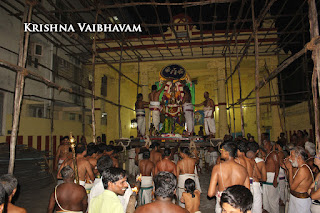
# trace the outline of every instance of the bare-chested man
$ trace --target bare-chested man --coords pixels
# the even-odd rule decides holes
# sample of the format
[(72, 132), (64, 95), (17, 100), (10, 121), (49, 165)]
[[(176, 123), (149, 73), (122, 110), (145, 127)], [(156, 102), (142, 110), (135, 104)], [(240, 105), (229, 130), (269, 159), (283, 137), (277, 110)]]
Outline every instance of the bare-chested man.
[(152, 122), (154, 126), (156, 131), (159, 131), (160, 117), (160, 106), (159, 97), (161, 93), (164, 89), (166, 84), (166, 82), (164, 82), (160, 90), (157, 90), (157, 86), (156, 85), (152, 85), (152, 90), (150, 94), (149, 95), (150, 106), (149, 107), (152, 112)]
[[(78, 169), (78, 173), (80, 185), (84, 186), (85, 184), (86, 178), (88, 176), (92, 182), (95, 178), (93, 171), (92, 172), (92, 167), (88, 160), (86, 160), (85, 156), (87, 152), (85, 147), (81, 145), (78, 145), (75, 150), (76, 154), (77, 165)], [(60, 168), (59, 172), (58, 170), (57, 178), (61, 178), (61, 169), (66, 166), (71, 166), (69, 167), (74, 168), (73, 160), (72, 158), (64, 161)]]
[(67, 135), (60, 140), (60, 144), (57, 150), (56, 156), (55, 159), (55, 170), (59, 170), (64, 160), (67, 159), (69, 152), (70, 145), (69, 142), (69, 138)]
[(172, 162), (170, 158), (171, 154), (171, 150), (168, 148), (167, 147), (164, 151), (164, 158), (158, 162), (157, 163), (155, 169), (155, 175), (159, 173), (160, 172), (165, 171), (173, 173), (176, 177), (177, 173), (176, 164), (173, 162)]
[[(308, 193), (308, 189), (313, 182), (313, 176), (312, 171), (308, 165), (306, 164), (307, 156), (306, 152), (305, 152), (304, 148), (298, 146), (292, 150), (288, 159), (285, 159), (285, 165), (288, 170), (288, 176), (290, 187), (290, 196), (289, 207), (288, 212), (293, 213), (310, 213), (311, 199)], [(293, 167), (298, 168), (294, 175), (293, 173)]]
[(156, 199), (155, 202), (153, 202), (149, 204), (141, 206), (136, 209), (135, 213), (187, 213), (189, 212), (185, 209), (184, 209), (179, 206), (172, 203), (172, 200), (174, 196), (176, 187), (177, 185), (177, 180), (175, 176), (171, 173), (167, 172), (160, 172), (155, 178), (155, 195)]
[(264, 139), (263, 144), (267, 154), (265, 158), (266, 169), (267, 173), (267, 179), (263, 186), (263, 208), (270, 213), (279, 213), (279, 196), (280, 196), (279, 192), (277, 188), (278, 182), (278, 178), (280, 166), (280, 163), (278, 155), (276, 151), (274, 151), (270, 141)]
[(143, 101), (143, 96), (140, 92), (137, 96), (137, 100), (135, 104), (136, 115), (137, 125), (137, 130), (138, 134), (137, 135), (138, 137), (142, 137), (145, 136), (146, 127), (145, 118), (145, 109), (149, 104), (149, 102), (147, 102)]
[(139, 168), (141, 176), (141, 185), (139, 193), (140, 193), (139, 197), (141, 198), (139, 201), (139, 205), (142, 205), (153, 202), (152, 201), (153, 181), (153, 176), (155, 173), (154, 168), (155, 170), (155, 166), (154, 164), (150, 159), (150, 151), (146, 149), (143, 153), (143, 159), (139, 161)]
[(187, 133), (190, 137), (194, 131), (194, 107), (191, 102), (191, 93), (189, 87), (185, 85), (183, 88), (184, 92), (184, 96), (182, 102), (184, 115), (187, 128)]
[(162, 161), (162, 155), (160, 151), (160, 144), (156, 142), (154, 142), (151, 147), (153, 148), (151, 152), (150, 153), (150, 160), (156, 165), (161, 159)]
[(190, 152), (189, 148), (185, 147), (181, 147), (183, 148), (180, 148), (180, 157), (182, 158), (177, 164), (177, 175), (178, 179), (177, 196), (179, 203), (180, 207), (185, 207), (185, 204), (180, 201), (183, 192), (185, 192), (185, 181), (189, 178), (195, 181), (197, 190), (201, 191), (199, 180), (198, 176), (195, 174), (196, 170), (196, 163), (198, 163), (198, 157), (197, 155), (195, 159), (191, 158), (190, 157)]
[(61, 169), (61, 173), (64, 183), (56, 186), (54, 192), (51, 194), (47, 211), (47, 213), (53, 213), (54, 211), (58, 213), (61, 212), (86, 212), (88, 204), (87, 201), (87, 194), (85, 188), (79, 185), (74, 183), (74, 174), (73, 170), (70, 166), (66, 166)]
[[(6, 213), (25, 213), (27, 212), (26, 209), (22, 208), (17, 206), (12, 203), (12, 200), (16, 193), (18, 184), (18, 181), (13, 175), (9, 174), (5, 174), (0, 177), (0, 186), (1, 184), (4, 188), (7, 195), (7, 202), (5, 210)], [(0, 212), (2, 212), (1, 209), (0, 207)]]
[(214, 137), (216, 132), (215, 123), (214, 117), (215, 105), (213, 100), (209, 98), (209, 94), (210, 93), (206, 92), (204, 94), (205, 101), (200, 104), (195, 105), (196, 107), (203, 106), (204, 106), (204, 121), (205, 131), (207, 136)]
[[(253, 184), (250, 185), (250, 189), (253, 195), (253, 199), (252, 212), (257, 213), (262, 213), (262, 194), (261, 190), (260, 181), (262, 182), (266, 181), (267, 177), (267, 174), (264, 160), (260, 158), (257, 157), (257, 156), (259, 152), (259, 147), (258, 143), (254, 142), (250, 142), (247, 144), (248, 150), (246, 154), (246, 155), (250, 161), (254, 162), (255, 164), (253, 175)], [(259, 178), (259, 173), (261, 174)]]
[(119, 168), (117, 167), (119, 167), (119, 163), (117, 158), (114, 157), (114, 147), (111, 145), (107, 145), (106, 147), (105, 145), (104, 155), (108, 155), (113, 161), (113, 167)]
[(250, 184), (247, 169), (237, 163), (236, 163), (234, 159), (236, 155), (237, 147), (235, 143), (231, 142), (225, 142), (221, 144), (220, 153), (221, 151), (221, 159), (225, 159), (225, 162), (217, 164), (212, 171), (210, 183), (208, 191), (208, 196), (211, 197), (216, 196), (216, 206), (215, 213), (221, 213), (220, 199), (223, 191), (230, 186), (237, 185), (243, 185), (249, 189), (250, 189)]
[(90, 164), (95, 175), (96, 174), (98, 173), (97, 167), (96, 169), (98, 157), (98, 149), (97, 145), (93, 144), (89, 144), (87, 147), (87, 153), (86, 158)]
[(185, 186), (186, 192), (183, 193), (181, 199), (180, 199), (182, 203), (185, 203), (186, 209), (191, 213), (197, 213), (199, 212), (200, 202), (200, 195), (201, 195), (200, 191), (196, 190), (195, 188), (195, 184), (194, 180), (190, 179), (187, 179), (185, 182)]

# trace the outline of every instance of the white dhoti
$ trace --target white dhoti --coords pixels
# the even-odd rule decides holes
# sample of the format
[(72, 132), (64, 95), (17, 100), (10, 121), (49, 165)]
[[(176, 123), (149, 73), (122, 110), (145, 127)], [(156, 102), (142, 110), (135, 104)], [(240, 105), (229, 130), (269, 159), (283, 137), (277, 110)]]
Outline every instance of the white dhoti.
[(153, 177), (151, 176), (141, 176), (141, 185), (139, 193), (139, 205), (142, 205), (147, 204), (152, 202), (153, 183)]
[(263, 208), (269, 212), (272, 213), (279, 213), (279, 193), (278, 189), (273, 186), (273, 182), (275, 174), (276, 173), (268, 172), (267, 173), (267, 180), (263, 185)]
[(212, 107), (204, 107), (204, 123), (206, 135), (214, 135), (216, 133), (215, 122), (214, 118), (211, 118), (212, 115), (214, 111), (213, 112)]
[(222, 209), (220, 205), (220, 203), (222, 192), (218, 191), (216, 194), (216, 202), (215, 209), (215, 213), (221, 213)]
[(138, 131), (141, 136), (145, 136), (146, 125), (145, 118), (145, 110), (143, 109), (137, 109), (136, 111), (137, 127)]
[(216, 165), (216, 161), (217, 161), (219, 155), (218, 152), (214, 151), (212, 152), (210, 152), (210, 159), (209, 166), (213, 166)]
[(311, 202), (312, 202), (310, 197), (308, 198), (298, 198), (290, 194), (289, 207), (288, 212), (291, 213), (311, 213)]
[(150, 101), (150, 105), (149, 108), (151, 112), (152, 110), (152, 122), (154, 126), (156, 131), (159, 131), (160, 117), (160, 102), (158, 101)]
[(180, 202), (180, 198), (182, 197), (182, 193), (185, 192), (185, 181), (190, 178), (190, 179), (194, 180), (196, 185), (196, 189), (200, 191), (201, 192), (200, 184), (199, 179), (197, 175), (198, 174), (180, 174), (179, 177), (178, 182), (177, 193), (177, 197), (179, 204), (182, 208), (185, 208), (185, 204)]
[(250, 190), (253, 195), (253, 196), (252, 213), (262, 213), (262, 194), (261, 187), (259, 182), (255, 182), (251, 183), (251, 178), (250, 180)]
[(315, 204), (313, 200), (313, 202), (311, 206), (311, 212), (314, 213), (319, 213), (320, 211), (320, 204)]
[(133, 148), (129, 150), (128, 153), (128, 171), (129, 175), (131, 175), (135, 176), (136, 170), (135, 159), (136, 153), (134, 148)]
[(278, 188), (280, 196), (280, 198), (284, 203), (286, 202), (288, 198), (287, 185), (285, 174), (285, 173), (284, 169), (280, 168), (279, 172), (278, 181)]
[(184, 103), (183, 105), (183, 109), (186, 125), (188, 134), (189, 133), (193, 133), (194, 131), (194, 108), (192, 104), (190, 103)]
[(64, 161), (65, 160), (60, 159), (58, 161), (57, 170), (58, 172), (61, 166)]

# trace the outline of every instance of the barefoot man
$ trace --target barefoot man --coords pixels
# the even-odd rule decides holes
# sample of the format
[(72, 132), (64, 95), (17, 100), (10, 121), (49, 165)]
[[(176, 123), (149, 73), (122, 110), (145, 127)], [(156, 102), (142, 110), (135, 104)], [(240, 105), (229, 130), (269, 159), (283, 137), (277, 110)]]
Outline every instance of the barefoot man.
[(265, 160), (267, 175), (267, 179), (263, 186), (263, 208), (270, 213), (279, 213), (279, 201), (280, 195), (277, 187), (278, 183), (277, 181), (279, 173), (280, 165), (280, 163), (278, 155), (276, 151), (273, 151), (273, 148), (270, 141), (268, 140), (264, 140), (264, 147), (267, 153)]
[(194, 131), (194, 107), (191, 102), (191, 93), (189, 87), (185, 85), (183, 88), (184, 92), (184, 96), (182, 102), (183, 110), (186, 124), (187, 128), (187, 132), (190, 137)]
[(85, 188), (79, 185), (74, 183), (74, 174), (73, 169), (69, 166), (61, 168), (61, 172), (64, 183), (56, 186), (53, 193), (51, 194), (47, 211), (47, 213), (51, 213), (56, 212), (56, 213), (63, 212), (86, 212), (88, 204), (87, 201), (87, 194)]
[(199, 161), (198, 156), (196, 156), (196, 159), (190, 158), (190, 153), (189, 148), (185, 147), (182, 147), (180, 153), (180, 157), (181, 155), (182, 160), (178, 161), (177, 166), (178, 185), (177, 190), (177, 198), (179, 202), (179, 205), (184, 208), (185, 204), (180, 201), (183, 192), (185, 192), (185, 181), (190, 178), (191, 179), (195, 181), (196, 185), (196, 189), (200, 191), (201, 193), (200, 182), (199, 184), (199, 179), (196, 173), (196, 163)]
[(153, 181), (154, 170), (155, 168), (154, 164), (150, 159), (150, 151), (146, 149), (143, 153), (143, 159), (139, 161), (139, 168), (141, 176), (141, 185), (139, 193), (139, 205), (144, 205), (152, 202)]
[(195, 105), (196, 107), (203, 106), (204, 106), (204, 121), (205, 131), (207, 136), (214, 137), (216, 132), (215, 123), (214, 117), (215, 105), (213, 100), (209, 98), (209, 94), (210, 93), (206, 92), (204, 94), (205, 101), (200, 104)]
[(167, 172), (160, 172), (155, 178), (155, 194), (156, 198), (155, 202), (146, 205), (140, 206), (136, 209), (135, 213), (187, 213), (189, 212), (185, 209), (184, 209), (179, 206), (172, 203), (172, 200), (174, 196), (176, 187), (177, 185), (177, 180), (175, 176), (171, 173)]
[[(78, 171), (79, 181), (80, 185), (85, 186), (86, 177), (88, 174), (88, 176), (92, 182), (94, 181), (95, 177), (93, 173), (91, 165), (87, 159), (86, 160), (85, 156), (87, 152), (85, 146), (79, 145), (76, 148), (75, 153), (76, 151), (76, 156)], [(61, 169), (66, 166), (71, 166), (69, 167), (74, 168), (73, 160), (72, 158), (65, 161), (64, 161), (60, 168), (59, 172), (58, 170), (57, 178), (62, 178), (61, 173)]]
[(161, 159), (162, 161), (162, 155), (160, 151), (160, 144), (158, 142), (154, 142), (151, 147), (152, 147), (152, 151), (150, 153), (150, 159), (154, 164), (155, 166)]
[(143, 96), (140, 92), (137, 96), (137, 100), (135, 104), (136, 115), (137, 125), (137, 129), (138, 133), (137, 136), (140, 137), (144, 137), (145, 135), (146, 128), (145, 117), (145, 107), (146, 107), (150, 104), (147, 102), (143, 101)]
[(164, 158), (157, 163), (155, 169), (155, 175), (156, 175), (160, 172), (165, 171), (173, 173), (176, 177), (177, 173), (177, 171), (176, 164), (170, 160), (171, 152), (170, 148), (166, 148), (164, 151)]
[[(289, 207), (288, 212), (293, 213), (310, 213), (311, 203), (311, 199), (308, 193), (308, 189), (313, 182), (313, 174), (311, 168), (307, 165), (306, 161), (308, 156), (305, 150), (301, 147), (297, 146), (291, 151), (288, 159), (285, 159), (285, 165), (288, 170), (289, 175), (288, 176), (290, 187), (290, 196)], [(293, 173), (293, 167), (298, 168), (294, 175)]]
[(215, 213), (221, 213), (220, 199), (223, 191), (229, 187), (235, 185), (242, 185), (250, 189), (250, 185), (248, 173), (246, 169), (242, 166), (235, 162), (234, 158), (235, 158), (237, 147), (235, 143), (231, 142), (225, 142), (221, 144), (220, 153), (221, 151), (221, 158), (225, 160), (225, 162), (217, 164), (212, 171), (210, 183), (208, 191), (208, 196), (211, 197), (216, 196), (216, 206)]
[(56, 156), (55, 159), (55, 170), (59, 170), (64, 160), (68, 158), (67, 157), (69, 153), (70, 144), (69, 143), (69, 138), (67, 135), (60, 140), (60, 144), (57, 150)]
[(149, 95), (150, 106), (149, 107), (150, 111), (152, 111), (152, 123), (154, 126), (156, 131), (159, 131), (160, 117), (160, 106), (159, 97), (161, 93), (164, 89), (166, 84), (166, 82), (164, 82), (160, 90), (157, 90), (157, 86), (156, 85), (152, 85), (152, 91)]

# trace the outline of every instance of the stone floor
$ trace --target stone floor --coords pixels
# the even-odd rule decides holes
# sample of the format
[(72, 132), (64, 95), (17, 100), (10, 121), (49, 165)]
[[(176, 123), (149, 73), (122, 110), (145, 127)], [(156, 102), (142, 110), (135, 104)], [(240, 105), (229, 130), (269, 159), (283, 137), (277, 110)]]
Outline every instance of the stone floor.
[[(50, 184), (45, 187), (38, 189), (34, 191), (26, 190), (25, 192), (22, 185), (21, 189), (22, 188), (20, 193), (15, 203), (17, 205), (23, 207), (27, 209), (27, 212), (37, 213), (41, 213), (46, 212), (50, 196), (53, 191), (55, 184)], [(199, 175), (200, 177), (200, 182), (202, 190), (201, 199), (200, 211), (203, 213), (213, 213), (215, 208), (215, 198), (214, 198), (210, 200), (207, 198), (207, 191), (209, 186), (210, 178), (210, 174), (206, 173), (208, 174), (203, 174)], [(284, 208), (280, 208), (280, 213), (284, 213)]]

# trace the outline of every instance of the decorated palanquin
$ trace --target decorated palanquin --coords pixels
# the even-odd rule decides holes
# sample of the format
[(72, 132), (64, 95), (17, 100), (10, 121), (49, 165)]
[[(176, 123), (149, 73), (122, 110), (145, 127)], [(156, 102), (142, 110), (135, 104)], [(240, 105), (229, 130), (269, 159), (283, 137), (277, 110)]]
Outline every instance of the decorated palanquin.
[(185, 120), (183, 115), (182, 102), (184, 95), (183, 89), (184, 85), (188, 86), (190, 90), (192, 99), (192, 103), (194, 104), (194, 94), (195, 92), (194, 85), (191, 80), (185, 69), (181, 66), (176, 64), (172, 64), (163, 68), (160, 72), (160, 82), (155, 82), (159, 90), (162, 86), (162, 83), (166, 83), (165, 87), (159, 98), (161, 104), (160, 133), (163, 135), (172, 135), (170, 136), (178, 135), (182, 135), (185, 128)]

